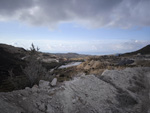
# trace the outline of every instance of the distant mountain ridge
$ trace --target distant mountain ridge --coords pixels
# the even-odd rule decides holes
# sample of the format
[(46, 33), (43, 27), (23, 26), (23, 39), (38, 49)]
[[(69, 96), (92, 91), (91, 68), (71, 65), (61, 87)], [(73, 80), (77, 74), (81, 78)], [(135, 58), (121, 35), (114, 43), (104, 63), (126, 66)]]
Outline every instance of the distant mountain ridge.
[(81, 54), (75, 53), (51, 53), (54, 55), (65, 58), (76, 58), (90, 56), (88, 55)]

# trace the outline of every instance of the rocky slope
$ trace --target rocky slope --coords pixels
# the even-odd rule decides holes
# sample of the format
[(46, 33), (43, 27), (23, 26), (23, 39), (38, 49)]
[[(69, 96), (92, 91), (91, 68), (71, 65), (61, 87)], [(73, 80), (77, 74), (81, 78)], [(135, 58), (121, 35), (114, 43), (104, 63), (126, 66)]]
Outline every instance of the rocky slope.
[(0, 91), (8, 91), (12, 90), (11, 84), (9, 87), (8, 84), (7, 80), (9, 76), (10, 76), (9, 71), (12, 71), (14, 74), (14, 76), (19, 76), (21, 75), (22, 77), (23, 73), (21, 67), (25, 67), (26, 64), (25, 61), (21, 60), (21, 57), (25, 56), (27, 52), (28, 51), (26, 51), (22, 48), (16, 48), (12, 46), (3, 44), (0, 44)]
[(139, 54), (144, 55), (150, 54), (150, 44), (136, 51), (123, 54), (121, 55), (124, 56), (135, 55)]
[[(24, 68), (27, 67), (28, 63), (30, 62), (30, 58), (31, 52), (30, 50), (26, 50), (22, 48), (11, 46), (12, 45), (2, 44), (0, 42), (0, 92), (4, 92), (11, 91), (15, 89), (20, 89), (25, 88), (26, 85), (27, 87), (28, 82), (27, 78), (24, 72), (23, 71)], [(66, 62), (68, 62), (61, 58), (60, 58), (55, 55), (46, 53), (43, 53), (38, 51), (36, 54), (36, 56), (34, 59), (34, 60), (38, 60), (46, 70), (48, 73), (48, 69), (49, 70), (53, 68), (56, 68), (62, 65)]]
[(118, 70), (105, 70), (99, 78), (93, 75), (83, 75), (79, 77), (75, 77), (73, 80), (65, 82), (57, 87), (51, 87), (47, 81), (41, 81), (39, 86), (35, 86), (31, 88), (27, 88), (24, 90), (15, 91), (7, 93), (0, 93), (0, 113), (11, 113), (9, 112), (18, 113), (149, 113), (150, 111), (149, 106), (150, 102), (149, 98), (150, 90), (150, 68), (144, 68), (138, 67), (140, 68), (128, 68), (120, 71)]
[(87, 74), (94, 74), (99, 75), (106, 69), (112, 70), (113, 69), (123, 69), (127, 67), (136, 67), (140, 66), (145, 67), (150, 67), (150, 55), (148, 54), (144, 55), (132, 55), (128, 56), (124, 55), (118, 56), (111, 55), (97, 56), (92, 56), (84, 62), (81, 64), (77, 66), (77, 70), (85, 72)]

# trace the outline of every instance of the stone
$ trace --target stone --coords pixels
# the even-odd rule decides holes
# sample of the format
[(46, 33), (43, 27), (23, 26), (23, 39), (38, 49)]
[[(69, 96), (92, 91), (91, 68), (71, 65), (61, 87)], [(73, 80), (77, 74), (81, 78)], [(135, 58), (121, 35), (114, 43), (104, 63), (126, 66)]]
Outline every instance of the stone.
[(55, 69), (52, 69), (48, 72), (52, 73), (54, 70)]
[(42, 103), (39, 105), (39, 110), (41, 111), (45, 111), (46, 109), (45, 105), (46, 104)]
[(39, 83), (39, 88), (45, 88), (43, 89), (47, 88), (50, 88), (49, 83), (50, 85), (49, 81), (40, 80)]
[(51, 86), (56, 86), (57, 82), (57, 78), (54, 78), (51, 83)]
[(28, 98), (24, 97), (23, 96), (22, 100), (26, 100)]
[(25, 87), (26, 90), (30, 90), (30, 88), (29, 87)]
[(35, 84), (32, 88), (32, 92), (37, 92), (38, 90), (38, 86), (36, 85)]
[(51, 105), (47, 105), (47, 108), (46, 113), (55, 113), (53, 110)]
[(76, 99), (73, 99), (72, 102), (74, 105), (76, 103)]

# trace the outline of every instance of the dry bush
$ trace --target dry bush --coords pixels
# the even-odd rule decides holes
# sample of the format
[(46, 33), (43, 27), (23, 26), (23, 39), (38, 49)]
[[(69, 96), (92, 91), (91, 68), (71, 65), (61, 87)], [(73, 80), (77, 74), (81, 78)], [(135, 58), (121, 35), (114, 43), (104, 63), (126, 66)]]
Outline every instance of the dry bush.
[(14, 90), (23, 89), (29, 85), (29, 83), (26, 77), (24, 76), (15, 76), (13, 72), (13, 69), (9, 69), (11, 70), (8, 70), (9, 76), (7, 80), (6, 79), (5, 84), (7, 88), (5, 88), (9, 90), (7, 91), (11, 90), (9, 91)]
[(18, 85), (16, 81), (15, 80), (16, 77), (14, 76), (13, 69), (9, 70), (8, 71), (8, 72), (10, 76), (9, 75), (8, 80), (12, 85), (14, 89), (18, 89)]
[(23, 71), (29, 80), (31, 86), (35, 85), (33, 84), (38, 84), (39, 80), (43, 77), (46, 76), (46, 72), (47, 73), (45, 68), (43, 68), (40, 62), (35, 59), (31, 57), (27, 66), (27, 67), (24, 68)]
[(28, 79), (30, 83), (30, 87), (31, 87), (35, 84), (39, 84), (38, 83), (40, 79), (44, 79), (45, 76), (46, 78), (47, 73), (46, 69), (42, 66), (42, 64), (38, 59), (37, 61), (37, 56), (39, 48), (38, 49), (38, 46), (36, 50), (34, 46), (32, 43), (30, 50), (30, 57), (29, 55), (27, 62), (28, 60), (28, 64), (27, 65), (23, 70), (24, 73)]

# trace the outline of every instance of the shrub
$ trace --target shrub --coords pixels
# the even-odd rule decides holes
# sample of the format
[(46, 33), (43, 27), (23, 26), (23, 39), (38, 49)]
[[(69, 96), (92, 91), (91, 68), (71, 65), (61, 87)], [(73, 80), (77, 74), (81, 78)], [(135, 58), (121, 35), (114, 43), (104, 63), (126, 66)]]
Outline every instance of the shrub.
[(30, 87), (31, 87), (35, 84), (39, 84), (38, 83), (40, 79), (45, 77), (47, 74), (47, 72), (45, 68), (44, 68), (39, 60), (37, 60), (37, 58), (38, 54), (37, 56), (39, 50), (38, 46), (36, 50), (34, 46), (32, 43), (30, 50), (30, 55), (27, 60), (28, 62), (27, 66), (23, 69), (24, 74), (25, 74), (28, 79), (30, 83)]

